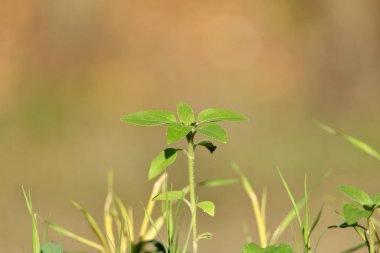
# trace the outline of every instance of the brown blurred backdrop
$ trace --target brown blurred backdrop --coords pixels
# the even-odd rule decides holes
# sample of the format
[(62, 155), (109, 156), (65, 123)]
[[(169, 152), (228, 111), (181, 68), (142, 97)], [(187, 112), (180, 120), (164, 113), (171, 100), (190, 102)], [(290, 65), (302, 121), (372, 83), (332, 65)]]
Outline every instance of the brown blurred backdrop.
[[(145, 109), (161, 109), (174, 110), (178, 101), (190, 103), (198, 111), (207, 107), (229, 108), (248, 115), (250, 121), (237, 124), (224, 124), (231, 136), (228, 145), (219, 144), (219, 150), (212, 156), (202, 151), (197, 156), (197, 180), (219, 177), (236, 177), (229, 164), (235, 160), (253, 181), (258, 193), (265, 184), (268, 188), (268, 223), (272, 230), (291, 207), (276, 172), (276, 166), (280, 167), (298, 198), (302, 195), (302, 177), (307, 173), (311, 183), (316, 182), (328, 169), (334, 172), (316, 191), (311, 204), (315, 213), (324, 201), (325, 211), (317, 233), (340, 221), (333, 213), (336, 204), (325, 201), (326, 194), (342, 198), (334, 188), (341, 184), (353, 184), (371, 192), (379, 192), (380, 164), (317, 128), (312, 121), (318, 119), (361, 139), (380, 149), (380, 2), (375, 0), (361, 1), (328, 0), (312, 1), (290, 0), (284, 1), (222, 0), (192, 1), (177, 1), (25, 0), (1, 1), (0, 19), (0, 251), (10, 253), (31, 252), (31, 233), (30, 222), (21, 192), (21, 185), (31, 188), (35, 210), (43, 219), (51, 216), (52, 220), (91, 238), (91, 234), (80, 214), (70, 203), (72, 199), (79, 202), (100, 219), (106, 190), (106, 173), (112, 167), (116, 176), (116, 190), (128, 204), (134, 206), (136, 219), (140, 219), (143, 211), (139, 202), (147, 200), (153, 182), (147, 182), (147, 172), (151, 158), (166, 145), (164, 127), (145, 128), (123, 124), (119, 120), (121, 115)], [(214, 200), (217, 206), (216, 216), (212, 219), (200, 215), (200, 230), (213, 232), (214, 240), (201, 241), (201, 252), (238, 252), (244, 242), (243, 224), (247, 224), (253, 237), (257, 238), (253, 217), (247, 197), (239, 185), (220, 189), (200, 190), (201, 198)], [(320, 252), (337, 252), (358, 241), (351, 231), (329, 231), (321, 241)], [(184, 159), (169, 169), (177, 188), (186, 185), (186, 169)], [(65, 243), (67, 250), (84, 248), (50, 231), (49, 238)], [(281, 240), (291, 243), (291, 232)]]

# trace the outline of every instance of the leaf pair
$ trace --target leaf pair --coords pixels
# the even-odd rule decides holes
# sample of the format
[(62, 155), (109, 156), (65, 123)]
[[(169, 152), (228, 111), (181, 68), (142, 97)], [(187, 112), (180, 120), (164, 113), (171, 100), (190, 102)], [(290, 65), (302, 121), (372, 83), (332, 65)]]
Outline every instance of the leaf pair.
[(380, 206), (380, 194), (370, 195), (364, 191), (358, 188), (350, 186), (339, 186), (338, 189), (340, 191), (349, 198), (354, 201), (361, 206), (361, 208), (356, 205), (352, 204), (345, 204), (343, 207), (343, 216), (345, 221), (348, 225), (352, 225), (356, 224), (359, 220), (363, 218), (367, 219), (371, 216), (374, 209)]

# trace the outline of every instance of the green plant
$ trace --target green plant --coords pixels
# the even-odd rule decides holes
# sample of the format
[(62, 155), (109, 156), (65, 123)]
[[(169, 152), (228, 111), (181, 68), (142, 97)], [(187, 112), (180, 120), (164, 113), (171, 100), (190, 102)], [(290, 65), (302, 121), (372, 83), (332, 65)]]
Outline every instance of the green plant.
[[(104, 206), (104, 232), (90, 213), (76, 202), (72, 204), (82, 212), (91, 229), (97, 238), (98, 242), (93, 241), (76, 234), (65, 228), (47, 220), (48, 227), (57, 232), (67, 237), (75, 240), (102, 253), (137, 253), (144, 252), (145, 248), (149, 246), (153, 247), (155, 251), (151, 252), (165, 252), (163, 245), (155, 240), (158, 230), (162, 227), (164, 218), (162, 215), (152, 222), (151, 215), (155, 206), (155, 202), (151, 199), (160, 193), (167, 176), (166, 174), (161, 175), (154, 184), (148, 203), (144, 209), (146, 213), (142, 222), (139, 234), (137, 238), (135, 236), (133, 213), (132, 208), (127, 208), (120, 198), (113, 192), (113, 173), (109, 171), (108, 178), (108, 191)], [(118, 231), (116, 236), (114, 230)]]
[[(187, 149), (175, 148), (168, 148), (161, 152), (152, 160), (148, 175), (148, 179), (153, 179), (165, 171), (166, 168), (176, 160), (178, 152), (182, 151), (187, 155), (188, 161), (188, 175), (190, 199), (189, 203), (191, 215), (191, 223), (193, 252), (198, 253), (198, 239), (209, 238), (209, 233), (206, 233), (198, 235), (197, 228), (197, 208), (200, 208), (207, 213), (214, 213), (215, 209), (215, 205), (210, 201), (205, 201), (199, 202), (196, 194), (195, 173), (194, 163), (195, 159), (195, 148), (199, 146), (205, 147), (212, 153), (215, 151), (216, 147), (210, 140), (205, 140), (198, 142), (195, 141), (196, 134), (199, 133), (209, 138), (225, 143), (227, 142), (227, 134), (223, 128), (214, 122), (227, 121), (237, 121), (246, 120), (246, 117), (238, 113), (224, 109), (206, 109), (200, 112), (196, 121), (193, 109), (187, 104), (182, 102), (177, 105), (178, 121), (174, 113), (161, 110), (152, 110), (139, 112), (127, 115), (120, 118), (124, 122), (144, 126), (148, 126), (167, 125), (167, 143), (171, 144), (181, 139), (186, 138), (187, 142)], [(181, 191), (172, 191), (166, 193), (164, 199), (169, 200), (182, 199), (184, 197)]]
[[(380, 193), (370, 195), (361, 189), (350, 186), (341, 186), (337, 188), (347, 197), (355, 203), (350, 203), (344, 204), (342, 208), (343, 212), (341, 215), (344, 221), (345, 222), (337, 226), (330, 226), (330, 228), (353, 228), (359, 236), (364, 242), (345, 252), (353, 252), (361, 248), (366, 246), (369, 253), (375, 253), (379, 252), (378, 247), (376, 250), (376, 244), (380, 245), (380, 240), (379, 233), (380, 227), (376, 225), (376, 221), (374, 218), (375, 211), (380, 208)], [(365, 225), (361, 224), (364, 219)]]
[[(380, 200), (380, 193), (371, 195), (360, 189), (350, 186), (341, 186), (337, 189), (356, 203), (350, 203), (342, 205), (343, 214), (336, 212), (343, 218), (344, 222), (343, 224), (330, 226), (329, 228), (353, 228), (359, 236), (363, 242), (351, 248), (344, 251), (345, 252), (353, 252), (365, 247), (367, 247), (369, 253), (379, 252), (379, 249), (375, 249), (376, 245), (380, 245), (380, 240), (378, 232), (380, 229), (380, 223), (375, 217), (375, 211), (379, 212)], [(340, 132), (329, 126), (317, 121), (314, 122), (325, 131), (331, 134), (339, 137), (357, 149), (374, 158), (380, 161), (380, 154), (376, 150), (366, 143), (354, 137)], [(358, 221), (366, 220), (366, 225), (361, 225)]]
[[(242, 185), (247, 194), (251, 201), (252, 208), (255, 218), (257, 226), (257, 230), (259, 235), (260, 245), (263, 249), (268, 248), (274, 249), (275, 247), (273, 246), (286, 229), (289, 226), (296, 216), (296, 211), (293, 209), (284, 217), (273, 233), (268, 232), (266, 221), (266, 214), (267, 192), (265, 187), (262, 194), (261, 201), (259, 198), (254, 188), (248, 179), (241, 170), (235, 162), (232, 165), (239, 175), (241, 180)], [(306, 202), (306, 198), (302, 198), (296, 205), (298, 211), (304, 206)], [(252, 243), (247, 245), (246, 248), (258, 248), (256, 244)], [(268, 245), (272, 245), (269, 248)], [(252, 245), (250, 247), (248, 245)]]
[[(314, 219), (312, 223), (310, 223), (309, 200), (309, 193), (307, 187), (307, 179), (306, 174), (304, 180), (304, 195), (305, 207), (304, 218), (303, 222), (300, 212), (299, 207), (295, 200), (293, 195), (287, 183), (280, 170), (278, 170), (279, 175), (287, 193), (292, 204), (294, 211), (296, 215), (296, 219), (301, 231), (302, 237), (303, 253), (309, 253), (313, 252), (311, 248), (311, 235), (319, 221), (322, 213), (322, 207)], [(319, 238), (315, 246), (314, 252), (316, 252), (319, 242)], [(302, 252), (298, 247), (297, 250), (298, 252)]]
[[(22, 189), (25, 200), (27, 206), (28, 212), (31, 218), (32, 226), (32, 241), (33, 253), (63, 253), (63, 247), (61, 244), (57, 244), (52, 242), (46, 242), (47, 230), (45, 232), (42, 238), (43, 239), (40, 239), (38, 227), (37, 215), (34, 211), (33, 209), (33, 205), (30, 191), (29, 189), (27, 193), (23, 187), (22, 188)], [(41, 243), (42, 240), (42, 245)]]

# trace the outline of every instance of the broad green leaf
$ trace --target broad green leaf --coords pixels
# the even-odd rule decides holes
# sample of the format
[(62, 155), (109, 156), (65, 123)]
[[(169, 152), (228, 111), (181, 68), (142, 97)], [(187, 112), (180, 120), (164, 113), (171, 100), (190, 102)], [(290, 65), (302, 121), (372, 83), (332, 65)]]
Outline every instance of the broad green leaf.
[(169, 126), (167, 130), (167, 143), (170, 144), (174, 142), (179, 140), (187, 135), (192, 129), (192, 127), (186, 126), (182, 124), (169, 124)]
[(316, 121), (314, 122), (322, 129), (329, 133), (337, 136), (341, 138), (349, 143), (355, 147), (368, 155), (372, 156), (378, 160), (380, 160), (380, 154), (373, 148), (367, 144), (360, 140), (353, 137), (340, 132), (320, 122)]
[(195, 119), (193, 110), (190, 105), (187, 104), (183, 102), (180, 102), (177, 107), (177, 110), (178, 116), (181, 122), (188, 126), (195, 122)]
[(219, 141), (223, 143), (226, 143), (227, 141), (227, 135), (225, 131), (220, 125), (212, 123), (208, 123), (210, 124), (207, 124), (198, 128), (197, 131), (198, 132), (206, 136)]
[(290, 246), (285, 244), (281, 244), (278, 246), (269, 246), (265, 248), (262, 248), (257, 245), (253, 243), (248, 243), (250, 244), (245, 245), (242, 250), (242, 253), (293, 253), (293, 252)]
[(361, 209), (358, 207), (352, 204), (345, 204), (343, 207), (343, 215), (345, 220), (348, 225), (352, 225), (356, 223), (362, 218), (367, 218), (371, 215), (371, 211)]
[(197, 204), (198, 207), (203, 210), (203, 211), (211, 216), (214, 216), (215, 214), (215, 204), (213, 202), (209, 201), (202, 201)]
[(365, 192), (357, 188), (350, 186), (339, 186), (338, 189), (340, 191), (344, 194), (349, 198), (357, 202), (363, 206), (368, 206), (370, 207), (374, 205), (374, 204), (370, 196)]
[(48, 242), (41, 245), (41, 253), (63, 253), (63, 245), (54, 243), (52, 242)]
[(167, 191), (169, 192), (164, 192), (159, 194), (152, 199), (155, 201), (160, 200), (164, 201), (168, 200), (169, 201), (176, 200), (180, 200), (184, 198), (185, 194), (183, 191)]
[(158, 176), (170, 165), (175, 161), (177, 157), (177, 153), (178, 149), (170, 148), (168, 148), (158, 154), (152, 161), (150, 167), (148, 176), (149, 180), (153, 179)]
[(380, 193), (376, 193), (378, 194), (374, 194), (370, 196), (372, 200), (375, 205), (380, 206)]
[(202, 239), (209, 239), (207, 240), (212, 239), (213, 236), (212, 233), (208, 232), (203, 233), (199, 234), (197, 239), (199, 240)]
[(212, 180), (207, 180), (203, 181), (198, 184), (199, 186), (212, 187), (226, 186), (227, 185), (237, 184), (241, 181), (237, 179), (210, 179)]
[(153, 126), (165, 124), (174, 123), (176, 122), (176, 118), (174, 114), (170, 112), (166, 111), (158, 110), (147, 110), (149, 111), (144, 111), (126, 115), (121, 118), (122, 121), (128, 123), (144, 126)]
[(217, 146), (215, 146), (212, 142), (208, 141), (202, 141), (198, 143), (197, 142), (196, 146), (202, 146), (209, 150), (209, 151), (211, 154), (216, 150)]
[(238, 121), (247, 120), (247, 119), (244, 115), (229, 110), (223, 109), (206, 109), (202, 111), (201, 111), (198, 116), (198, 123), (208, 122), (225, 121)]

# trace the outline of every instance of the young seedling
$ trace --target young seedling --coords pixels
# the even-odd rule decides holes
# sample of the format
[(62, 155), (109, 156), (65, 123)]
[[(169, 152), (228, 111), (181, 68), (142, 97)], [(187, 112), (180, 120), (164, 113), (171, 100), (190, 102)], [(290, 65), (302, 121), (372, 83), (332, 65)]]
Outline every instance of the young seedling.
[[(337, 188), (347, 197), (355, 203), (344, 204), (342, 208), (343, 210), (342, 218), (344, 219), (344, 223), (335, 226), (331, 226), (328, 228), (353, 228), (359, 236), (363, 242), (363, 243), (356, 246), (347, 252), (353, 252), (363, 247), (367, 246), (368, 252), (371, 253), (375, 253), (379, 252), (378, 247), (376, 250), (376, 244), (379, 245), (380, 241), (379, 233), (380, 227), (376, 226), (376, 221), (374, 217), (374, 214), (376, 210), (380, 209), (380, 193), (370, 195), (361, 189), (350, 186), (341, 186)], [(361, 224), (364, 219), (366, 224)]]
[[(212, 153), (215, 151), (216, 147), (210, 140), (205, 140), (198, 142), (194, 141), (197, 133), (209, 138), (225, 143), (227, 142), (227, 134), (223, 128), (215, 122), (228, 121), (240, 121), (248, 119), (241, 114), (225, 109), (206, 109), (200, 112), (197, 119), (195, 119), (194, 110), (187, 104), (182, 102), (177, 105), (178, 121), (174, 113), (161, 110), (152, 110), (139, 112), (127, 115), (120, 118), (124, 122), (144, 126), (148, 126), (167, 125), (167, 143), (171, 144), (181, 139), (186, 138), (187, 142), (187, 149), (177, 148), (168, 148), (161, 152), (152, 160), (149, 171), (148, 176), (150, 180), (162, 174), (166, 169), (170, 165), (176, 160), (178, 152), (182, 151), (187, 155), (188, 161), (188, 175), (190, 199), (189, 203), (191, 215), (191, 223), (192, 235), (193, 253), (198, 253), (198, 240), (211, 237), (209, 233), (205, 233), (198, 236), (196, 219), (197, 215), (197, 207), (210, 214), (214, 214), (215, 206), (211, 201), (206, 201), (198, 202), (196, 192), (194, 161), (195, 157), (194, 152), (196, 147), (203, 146)], [(165, 196), (161, 196), (161, 200), (167, 200), (182, 199), (183, 195), (181, 191), (167, 192)]]

